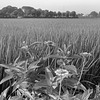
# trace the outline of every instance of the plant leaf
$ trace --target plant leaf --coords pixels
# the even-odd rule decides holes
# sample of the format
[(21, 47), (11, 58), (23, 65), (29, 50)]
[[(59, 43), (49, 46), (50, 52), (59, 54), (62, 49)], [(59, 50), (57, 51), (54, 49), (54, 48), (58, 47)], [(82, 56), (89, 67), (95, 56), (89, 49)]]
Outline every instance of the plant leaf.
[(23, 75), (20, 80), (19, 78), (19, 81), (14, 84), (13, 89), (13, 93), (21, 84), (21, 83), (25, 81), (25, 79)]
[(9, 74), (11, 75), (7, 76), (0, 81), (0, 85), (1, 84), (13, 78), (13, 74)]
[(17, 96), (13, 96), (13, 97), (9, 99), (11, 100), (22, 100), (24, 99), (20, 96), (21, 97)]
[[(4, 90), (1, 94), (2, 99), (4, 97), (6, 97), (7, 92), (10, 87), (10, 86)], [(1, 99), (0, 98), (0, 100), (1, 100)]]
[(82, 100), (88, 100), (88, 99), (90, 95), (93, 91), (92, 89), (87, 89), (89, 90), (86, 90), (82, 96)]
[(69, 92), (67, 90), (66, 92), (62, 97), (63, 100), (71, 100), (69, 96)]
[(24, 92), (26, 96), (33, 100), (34, 100), (34, 99), (30, 93), (30, 92), (25, 89), (23, 89)]
[(16, 65), (21, 66), (24, 64), (25, 64), (26, 61), (21, 61), (17, 63), (16, 64)]
[(9, 68), (11, 68), (13, 66), (5, 64), (0, 64), (0, 67)]
[(77, 70), (75, 66), (73, 65), (65, 65), (64, 68), (71, 72), (73, 74), (77, 74)]
[(21, 88), (26, 89), (28, 87), (28, 83), (29, 82), (25, 81), (21, 83), (20, 86)]
[(0, 66), (6, 68), (17, 71), (18, 72), (20, 72), (20, 69), (16, 68), (15, 66), (4, 64), (0, 64)]
[(28, 69), (30, 70), (33, 69), (39, 68), (41, 66), (35, 66), (37, 65), (33, 66), (35, 65), (30, 65)]
[(86, 91), (86, 89), (84, 85), (80, 83), (77, 85), (77, 89), (82, 89), (80, 90)]
[(37, 90), (43, 87), (48, 87), (49, 86), (47, 82), (47, 80), (42, 80), (38, 82), (33, 86), (33, 89)]
[(5, 69), (5, 72), (10, 75), (12, 73), (13, 74), (11, 69)]
[(67, 49), (66, 44), (63, 45), (64, 49), (64, 53), (66, 53)]
[(40, 60), (38, 61), (33, 62), (29, 65), (28, 69), (30, 70), (31, 69), (35, 69), (41, 67), (36, 65), (40, 62)]
[(73, 87), (77, 84), (78, 80), (73, 78), (69, 78), (71, 77), (67, 78), (62, 81), (64, 83), (61, 83), (66, 85), (66, 87), (70, 87), (75, 88)]
[(50, 85), (50, 82), (53, 78), (53, 74), (51, 72), (48, 67), (45, 68), (46, 78), (47, 80)]

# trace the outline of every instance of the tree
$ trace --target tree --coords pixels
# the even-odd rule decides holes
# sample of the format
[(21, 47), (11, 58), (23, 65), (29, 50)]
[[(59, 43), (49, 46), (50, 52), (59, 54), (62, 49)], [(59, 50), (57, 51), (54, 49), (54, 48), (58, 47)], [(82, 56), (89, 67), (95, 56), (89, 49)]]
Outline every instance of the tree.
[(98, 14), (98, 17), (100, 17), (100, 11)]
[(36, 9), (32, 9), (31, 11), (32, 17), (36, 17)]
[(60, 19), (62, 14), (63, 13), (61, 13), (59, 10), (57, 14)]
[(75, 11), (71, 11), (73, 12), (70, 12), (70, 17), (72, 18), (76, 18), (76, 16), (77, 16)]
[(58, 11), (57, 15), (60, 19), (61, 15), (61, 13), (62, 12)]
[(1, 11), (3, 10), (0, 10), (0, 18), (3, 18), (5, 14)]
[(24, 17), (32, 17), (32, 10), (35, 8), (28, 6), (24, 6), (23, 5), (22, 10), (24, 13)]
[[(7, 6), (5, 7), (0, 10), (0, 18), (16, 18), (20, 17), (29, 18), (35, 18), (33, 17), (38, 18), (58, 18), (56, 17), (61, 18), (67, 18), (71, 17), (74, 18), (78, 16), (78, 14), (77, 16), (75, 11), (69, 12), (71, 11), (61, 12), (60, 11), (56, 12), (47, 10), (37, 9), (32, 8), (34, 7), (27, 6), (23, 6), (23, 7), (18, 9), (17, 7)], [(100, 15), (99, 13), (98, 17)]]
[(49, 11), (49, 17), (52, 18), (54, 17), (54, 15), (53, 11)]
[(63, 12), (62, 15), (62, 17), (66, 17), (66, 12)]
[(54, 10), (53, 14), (56, 19), (57, 15), (57, 14)]
[(3, 8), (2, 7), (1, 12), (3, 17), (12, 17), (10, 15), (13, 11), (17, 10), (17, 7), (8, 6)]
[(24, 15), (24, 13), (20, 7), (18, 10), (18, 16), (19, 16), (23, 17)]
[(16, 11), (14, 11), (9, 15), (13, 18), (17, 18), (18, 16), (18, 10), (14, 10)]
[(80, 13), (76, 15), (80, 18), (83, 17), (84, 14), (82, 13)]
[(24, 13), (21, 8), (18, 9), (13, 11), (10, 15), (12, 18), (23, 17), (24, 15)]
[(49, 17), (49, 11), (48, 10), (44, 10), (44, 17), (47, 18)]
[(88, 15), (91, 17), (97, 17), (98, 15), (99, 14), (95, 11), (93, 11)]
[(36, 17), (38, 17), (38, 19), (41, 15), (42, 11), (41, 9), (37, 9), (36, 12)]
[(70, 11), (66, 11), (66, 18), (69, 18), (70, 16)]

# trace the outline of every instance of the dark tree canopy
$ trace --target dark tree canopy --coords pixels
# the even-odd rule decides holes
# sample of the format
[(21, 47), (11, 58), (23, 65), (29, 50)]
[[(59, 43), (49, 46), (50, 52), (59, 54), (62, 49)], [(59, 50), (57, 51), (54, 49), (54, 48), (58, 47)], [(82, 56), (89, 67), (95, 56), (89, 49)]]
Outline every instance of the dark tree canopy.
[(92, 17), (97, 17), (98, 15), (99, 14), (95, 11), (93, 11), (89, 14), (91, 18)]
[[(54, 11), (44, 10), (40, 9), (36, 9), (32, 7), (28, 6), (24, 6), (21, 8), (19, 8), (11, 6), (7, 6), (3, 8), (0, 10), (0, 18), (75, 18), (84, 17), (84, 14), (80, 13), (81, 14), (77, 14), (76, 11), (67, 11), (63, 12), (59, 11), (58, 12)], [(100, 11), (98, 14), (96, 11), (92, 11), (87, 17), (93, 18), (91, 17), (95, 18), (100, 17)]]

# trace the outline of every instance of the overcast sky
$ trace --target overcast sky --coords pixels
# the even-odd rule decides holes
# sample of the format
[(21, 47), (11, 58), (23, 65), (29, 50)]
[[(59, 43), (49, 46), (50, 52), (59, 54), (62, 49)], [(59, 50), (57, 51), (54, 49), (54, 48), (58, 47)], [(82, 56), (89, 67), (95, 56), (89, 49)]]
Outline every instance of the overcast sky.
[(81, 13), (81, 12), (85, 14), (92, 12), (90, 11), (95, 11), (99, 12), (100, 10), (100, 0), (0, 0), (0, 9), (4, 7), (9, 5), (19, 7), (17, 8), (24, 6), (31, 6), (37, 9), (40, 8), (44, 10), (47, 9), (47, 10), (58, 11), (69, 11), (67, 10), (72, 11), (76, 11), (77, 13)]

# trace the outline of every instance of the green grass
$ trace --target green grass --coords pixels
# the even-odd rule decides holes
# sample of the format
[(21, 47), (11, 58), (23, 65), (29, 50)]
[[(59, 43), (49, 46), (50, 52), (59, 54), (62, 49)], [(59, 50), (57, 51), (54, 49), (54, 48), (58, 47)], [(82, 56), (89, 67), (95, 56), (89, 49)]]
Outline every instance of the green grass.
[[(90, 52), (94, 47), (95, 45), (99, 45), (100, 39), (99, 41), (100, 35), (99, 37), (100, 29), (100, 20), (98, 19), (0, 19), (0, 34), (1, 42), (3, 42), (1, 45), (1, 50), (5, 45), (5, 53), (6, 51), (7, 50), (6, 48), (12, 45), (11, 49), (12, 48), (15, 48), (12, 50), (17, 51), (15, 50), (19, 48), (17, 47), (20, 47), (22, 42), (25, 41), (29, 44), (36, 41), (42, 41), (51, 40), (57, 43), (61, 46), (64, 42), (67, 45), (71, 43), (73, 43), (75, 44), (73, 49), (74, 49), (75, 53), (79, 52), (79, 50), (84, 51)], [(3, 47), (2, 46), (3, 44)]]
[[(100, 53), (100, 19), (0, 19), (0, 63), (13, 63), (16, 58), (17, 58), (19, 53), (19, 49), (22, 45), (23, 41), (26, 41), (27, 44), (30, 44), (37, 41), (41, 41), (41, 42), (45, 41), (50, 40), (54, 42), (63, 49), (63, 44), (67, 44), (65, 45), (67, 46), (71, 44), (71, 47), (68, 49), (70, 50), (72, 55), (74, 54), (78, 54), (82, 52), (90, 52), (94, 55), (93, 56), (91, 59), (87, 60), (86, 67), (89, 65), (94, 68), (89, 72), (89, 74), (100, 75), (94, 72), (100, 70), (98, 68), (98, 66), (93, 66), (94, 63), (99, 57)], [(80, 61), (81, 60), (76, 60), (78, 61), (73, 62), (78, 69), (81, 66)], [(2, 69), (1, 68), (0, 79), (5, 76), (4, 75), (3, 73), (5, 71)], [(38, 51), (42, 49), (41, 48), (40, 46), (36, 53), (38, 54), (41, 51)], [(93, 63), (91, 63), (92, 61)], [(95, 68), (95, 71), (94, 70)]]
[(0, 62), (7, 63), (13, 62), (14, 60), (18, 55), (18, 48), (21, 47), (23, 41), (26, 41), (28, 45), (36, 41), (45, 41), (50, 40), (56, 43), (61, 47), (65, 42), (66, 45), (73, 44), (72, 49), (71, 47), (72, 54), (76, 53), (85, 52), (91, 52), (93, 49), (93, 51), (95, 54), (96, 55), (98, 51), (100, 42), (100, 35), (99, 37), (100, 29), (100, 20), (98, 19), (0, 19), (0, 57)]

